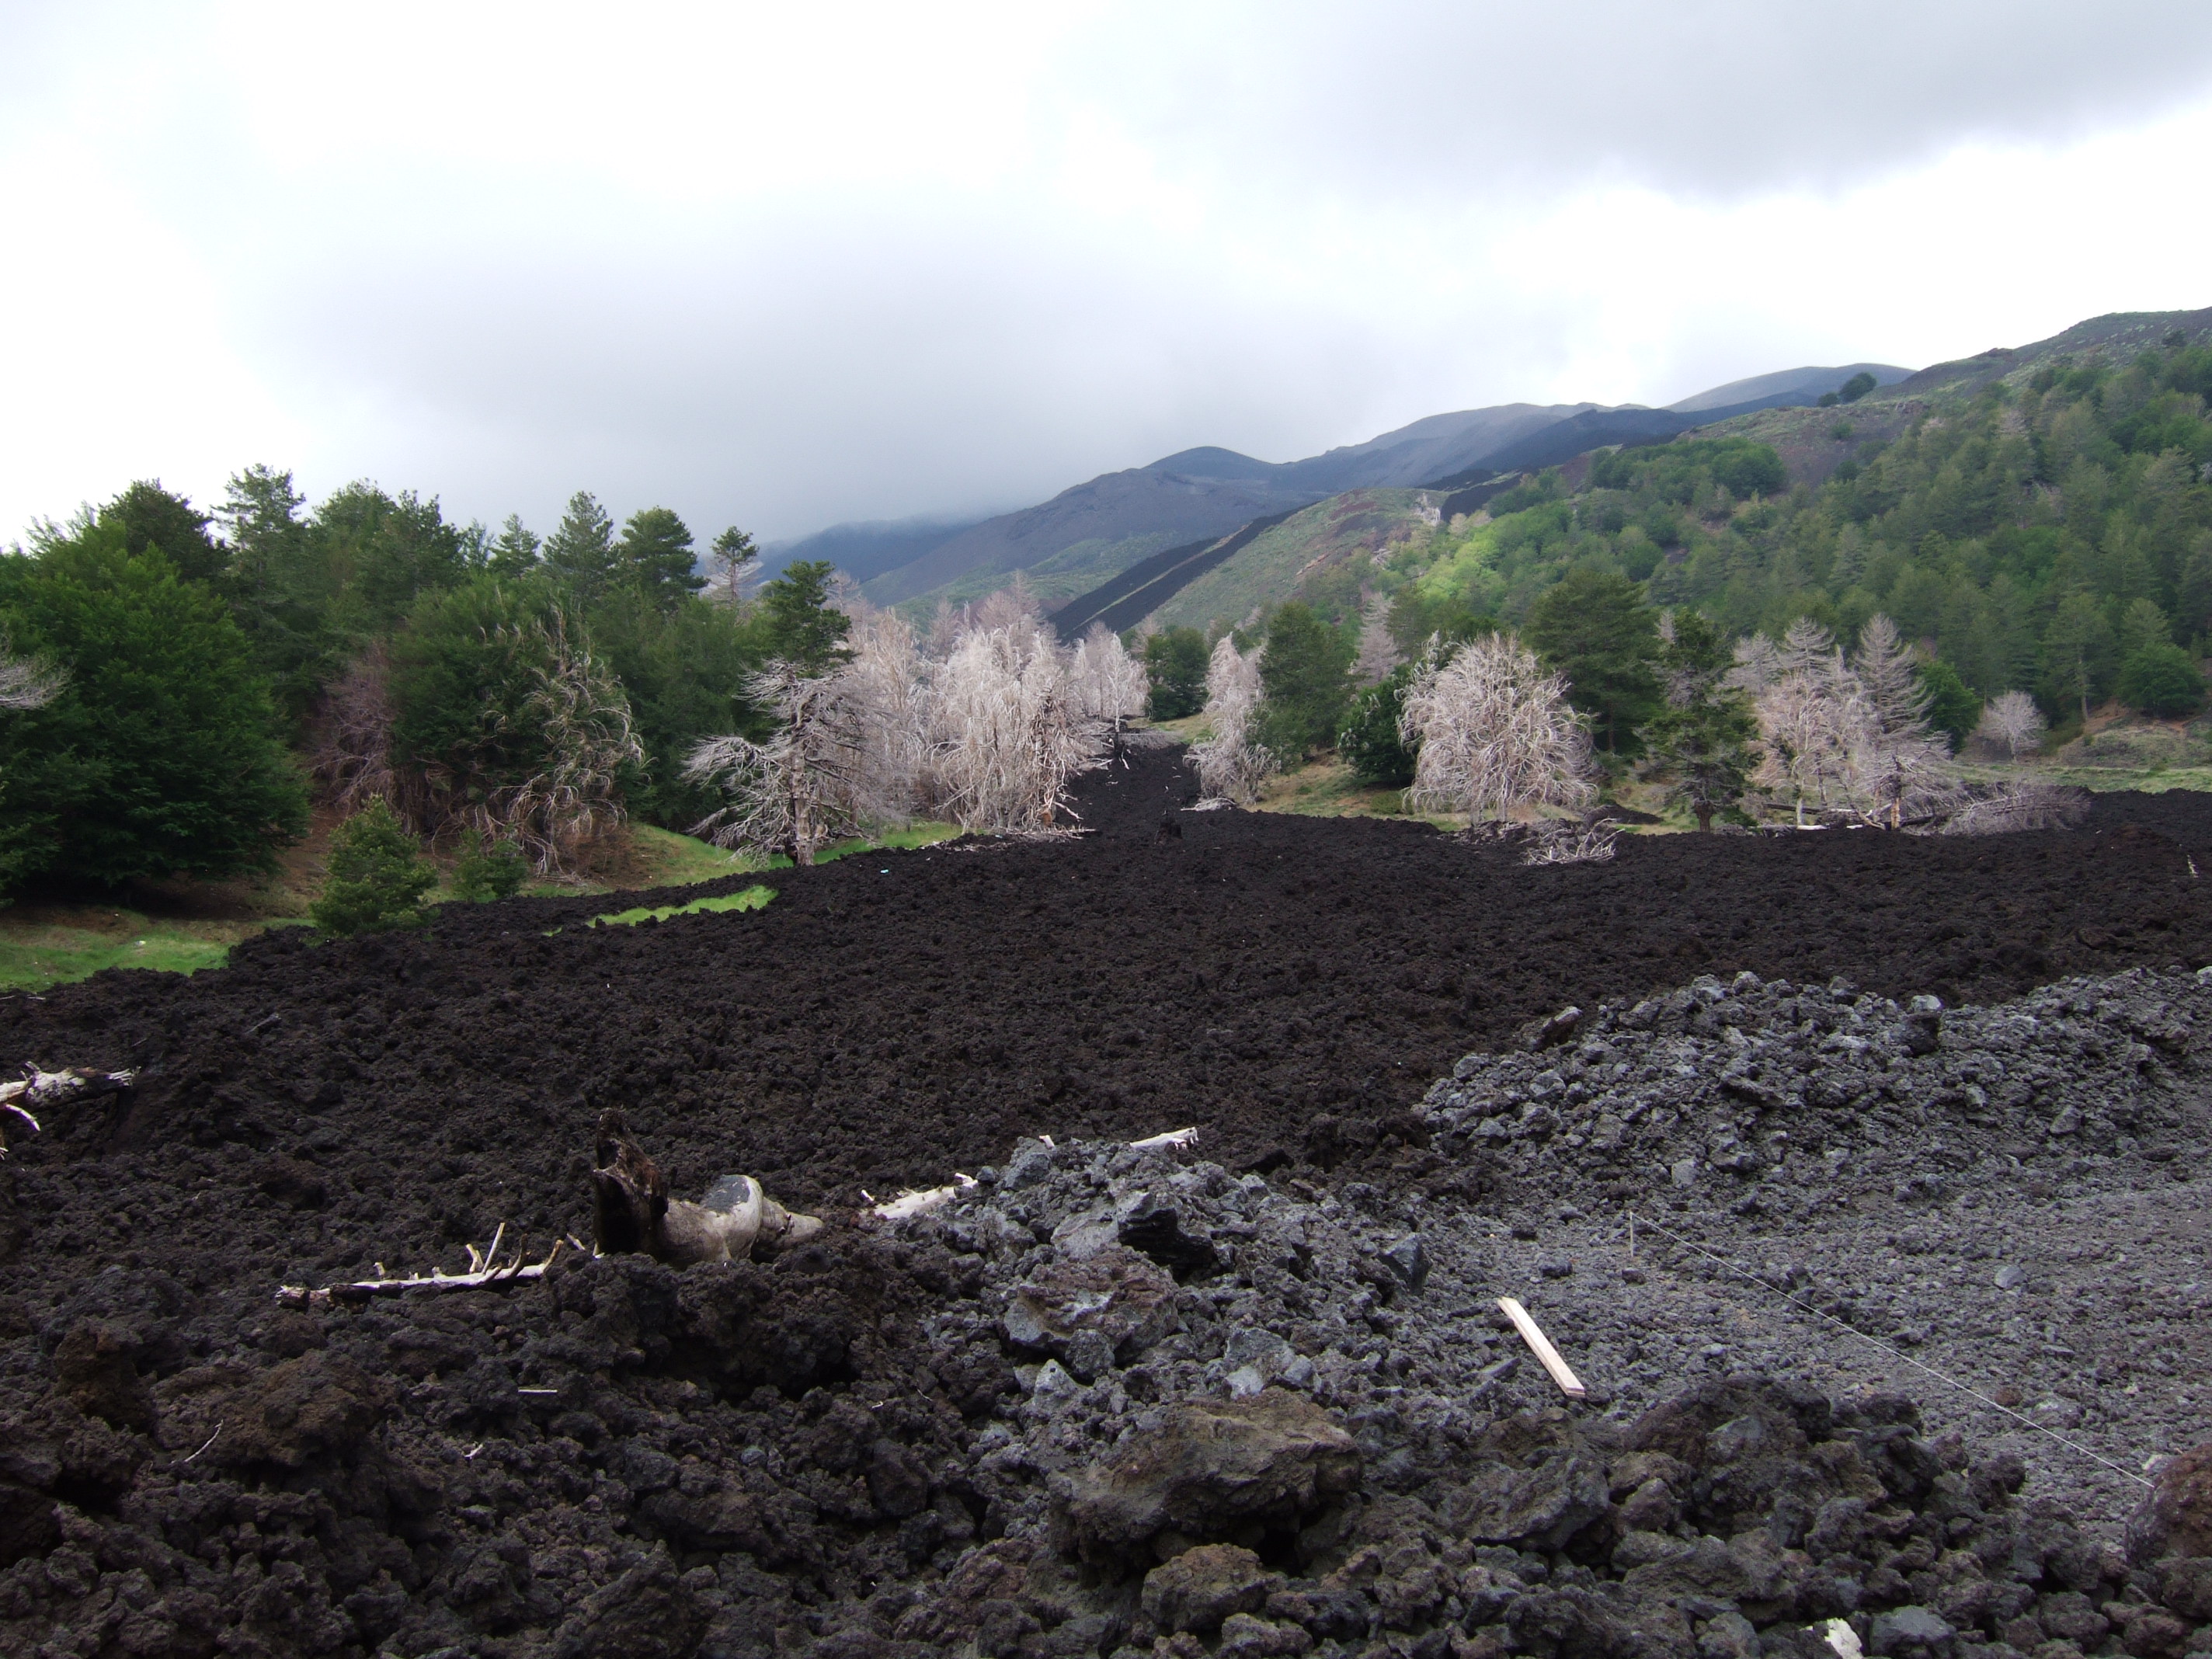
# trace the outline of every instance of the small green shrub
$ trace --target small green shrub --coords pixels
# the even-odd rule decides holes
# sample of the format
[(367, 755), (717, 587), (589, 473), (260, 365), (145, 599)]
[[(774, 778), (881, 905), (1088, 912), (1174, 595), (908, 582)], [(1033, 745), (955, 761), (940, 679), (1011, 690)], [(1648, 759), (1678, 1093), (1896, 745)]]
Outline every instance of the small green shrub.
[(340, 825), (332, 836), (325, 886), (309, 910), (315, 925), (331, 934), (347, 935), (419, 923), (421, 899), (438, 880), (434, 867), (419, 856), (418, 844), (380, 799)]
[(527, 863), (514, 842), (505, 840), (487, 847), (482, 833), (472, 830), (466, 833), (453, 872), (451, 889), (456, 900), (475, 902), (512, 897), (520, 888), (529, 874)]
[(1401, 666), (1386, 679), (1359, 692), (1354, 699), (1347, 722), (1337, 738), (1338, 753), (1364, 784), (1401, 788), (1413, 781), (1419, 744), (1408, 746), (1400, 731), (1404, 693), (1413, 672), (1411, 665)]

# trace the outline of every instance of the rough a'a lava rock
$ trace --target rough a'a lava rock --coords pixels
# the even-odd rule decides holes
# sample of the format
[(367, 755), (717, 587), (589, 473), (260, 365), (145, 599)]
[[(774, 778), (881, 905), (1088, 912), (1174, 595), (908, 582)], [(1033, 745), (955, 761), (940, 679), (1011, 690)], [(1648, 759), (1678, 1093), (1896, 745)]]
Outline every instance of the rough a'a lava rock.
[(1085, 1560), (1102, 1562), (1140, 1558), (1158, 1534), (1169, 1531), (1191, 1540), (1218, 1540), (1255, 1526), (1279, 1528), (1291, 1525), (1329, 1497), (1351, 1490), (1358, 1482), (1361, 1457), (1350, 1435), (1310, 1401), (1286, 1389), (1273, 1389), (1239, 1401), (1190, 1401), (1166, 1408), (1156, 1431), (1134, 1435), (1117, 1456), (1073, 1476), (1060, 1495), (1061, 1522), (1070, 1540)]

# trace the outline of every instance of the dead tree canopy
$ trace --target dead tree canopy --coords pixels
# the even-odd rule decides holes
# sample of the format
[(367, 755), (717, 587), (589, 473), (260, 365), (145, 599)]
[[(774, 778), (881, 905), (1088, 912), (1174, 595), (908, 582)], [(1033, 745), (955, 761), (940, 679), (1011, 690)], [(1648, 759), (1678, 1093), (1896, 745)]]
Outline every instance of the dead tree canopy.
[(665, 1176), (631, 1135), (622, 1113), (610, 1109), (600, 1116), (592, 1174), (594, 1244), (604, 1254), (641, 1253), (679, 1267), (710, 1261), (746, 1260), (757, 1245), (775, 1249), (811, 1238), (823, 1228), (819, 1218), (793, 1212), (767, 1196), (756, 1179), (741, 1174), (720, 1176), (700, 1202), (670, 1198)]

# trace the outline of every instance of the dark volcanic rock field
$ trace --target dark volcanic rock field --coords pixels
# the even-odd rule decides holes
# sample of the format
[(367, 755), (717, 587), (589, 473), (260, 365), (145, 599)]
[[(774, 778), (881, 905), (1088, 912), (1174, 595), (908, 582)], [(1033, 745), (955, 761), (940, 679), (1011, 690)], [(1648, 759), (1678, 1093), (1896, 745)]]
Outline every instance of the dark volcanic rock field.
[[(192, 979), (126, 973), (0, 1005), (6, 1059), (143, 1069), (124, 1106), (56, 1112), (0, 1166), (0, 1648), (58, 1654), (1031, 1652), (1735, 1652), (1795, 1651), (1813, 1619), (1853, 1616), (1875, 1651), (2181, 1651), (2194, 1580), (2118, 1553), (2128, 1482), (1860, 1352), (1754, 1285), (1713, 1285), (1665, 1252), (1620, 1278), (1631, 1206), (1860, 1323), (1972, 1370), (1971, 1324), (1987, 1325), (2025, 1414), (2133, 1459), (2189, 1445), (2195, 1284), (2154, 1256), (2200, 1257), (2203, 1116), (2193, 970), (2212, 961), (2212, 915), (2191, 859), (2212, 845), (2212, 813), (2190, 797), (2105, 799), (2081, 832), (1966, 841), (1853, 834), (1626, 839), (1612, 865), (1542, 869), (1415, 825), (1182, 813), (1180, 841), (1155, 835), (1188, 789), (1171, 755), (1091, 781), (1080, 842), (954, 845), (776, 873), (766, 910), (593, 930), (597, 901), (526, 901), (465, 910), (419, 935), (317, 945), (276, 933)], [(276, 1286), (465, 1263), (462, 1243), (586, 1233), (592, 1121), (617, 1104), (684, 1194), (736, 1170), (832, 1219), (822, 1239), (772, 1261), (672, 1272), (637, 1257), (558, 1265), (543, 1285), (313, 1310), (278, 1308)], [(918, 1224), (853, 1226), (860, 1193), (937, 1183), (1042, 1133), (1084, 1142)], [(1592, 1401), (1565, 1410), (1485, 1310), (1504, 1292), (1557, 1319), (1591, 1368)], [(1053, 1273), (1106, 1273), (1077, 1303), (1137, 1311), (1105, 1335), (1006, 1323), (1013, 1299)], [(1775, 1490), (1714, 1495), (1743, 1422), (1779, 1440), (1759, 1456), (1828, 1471), (1802, 1516)], [(2076, 975), (2096, 982), (2045, 1007), (2038, 1086), (1999, 1087), (2007, 1000)], [(1557, 1052), (1437, 1079), (1570, 1003), (1591, 1012)], [(1250, 1468), (1115, 1472), (1133, 1447), (1195, 1439)], [(1191, 1153), (1127, 1154), (1113, 1143), (1193, 1124)], [(2087, 1094), (2142, 1099), (2121, 1121)]]

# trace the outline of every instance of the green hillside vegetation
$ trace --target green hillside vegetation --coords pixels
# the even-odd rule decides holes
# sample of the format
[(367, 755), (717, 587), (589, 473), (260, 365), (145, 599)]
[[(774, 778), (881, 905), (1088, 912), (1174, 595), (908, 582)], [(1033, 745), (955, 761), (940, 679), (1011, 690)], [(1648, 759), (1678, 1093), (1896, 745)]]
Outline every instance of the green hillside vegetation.
[[(1412, 649), (1441, 618), (1528, 624), (1547, 592), (1574, 573), (1619, 578), (1652, 607), (1694, 607), (1732, 638), (1812, 617), (1848, 641), (1875, 612), (1887, 612), (1932, 661), (1924, 672), (1942, 723), (1957, 732), (1967, 710), (2008, 689), (2030, 690), (2059, 723), (2116, 695), (2168, 718), (2194, 708), (2203, 695), (2194, 665), (2212, 653), (2212, 343), (2172, 331), (2146, 349), (2049, 355), (1965, 388), (1873, 394), (1846, 408), (1762, 412), (1741, 422), (1784, 439), (1779, 445), (1728, 426), (1650, 447), (1617, 450), (1525, 481), (1472, 520), (1415, 529), (1374, 556), (1313, 560), (1331, 520), (1370, 509), (1364, 498), (1335, 497), (1283, 526), (1266, 560), (1253, 559), (1269, 537), (1188, 590), (1158, 618), (1221, 629), (1294, 597), (1338, 619), (1377, 595), (1389, 601), (1400, 649)], [(1818, 483), (1796, 476), (1785, 452), (1815, 426), (1840, 453)]]

